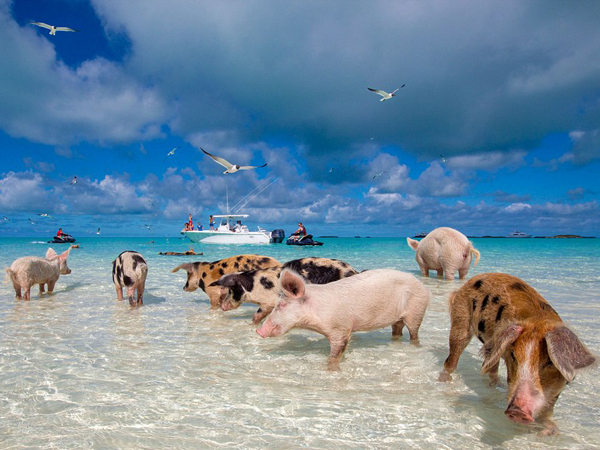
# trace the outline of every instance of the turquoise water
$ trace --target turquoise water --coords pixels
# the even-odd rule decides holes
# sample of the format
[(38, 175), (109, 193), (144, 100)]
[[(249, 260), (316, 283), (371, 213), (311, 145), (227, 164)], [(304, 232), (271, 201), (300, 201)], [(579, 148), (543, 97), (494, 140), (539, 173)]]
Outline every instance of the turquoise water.
[[(81, 238), (68, 259), (72, 274), (59, 279), (54, 295), (39, 295), (34, 287), (31, 302), (15, 300), (11, 285), (0, 285), (0, 448), (282, 448), (570, 448), (600, 448), (600, 384), (597, 368), (582, 373), (563, 392), (554, 410), (561, 435), (545, 439), (504, 418), (506, 388), (489, 388), (479, 373), (478, 343), (474, 340), (462, 357), (452, 384), (436, 382), (446, 352), (449, 328), (447, 297), (463, 282), (421, 277), (413, 253), (403, 238), (323, 239), (324, 247), (302, 248), (279, 245), (257, 246), (227, 246), (192, 244), (176, 238), (132, 239)], [(241, 253), (259, 253), (285, 261), (306, 256), (342, 258), (359, 270), (388, 267), (410, 272), (422, 280), (432, 292), (432, 300), (420, 332), (420, 347), (404, 341), (390, 342), (390, 329), (354, 334), (338, 374), (325, 371), (329, 347), (326, 339), (315, 333), (295, 330), (279, 339), (260, 339), (250, 322), (254, 309), (248, 306), (229, 313), (209, 311), (205, 293), (184, 293), (185, 274), (169, 271), (184, 261), (215, 260)], [(548, 300), (593, 352), (600, 353), (600, 239), (473, 239), (482, 256), (479, 266), (468, 274), (499, 271), (519, 276), (535, 287)], [(117, 300), (111, 278), (111, 261), (124, 249), (142, 252), (150, 265), (143, 308), (134, 309)], [(0, 264), (5, 267), (18, 257), (29, 255), (43, 256), (50, 245), (38, 238), (6, 239), (0, 239)], [(158, 251), (185, 251), (191, 246), (204, 257), (159, 256)]]

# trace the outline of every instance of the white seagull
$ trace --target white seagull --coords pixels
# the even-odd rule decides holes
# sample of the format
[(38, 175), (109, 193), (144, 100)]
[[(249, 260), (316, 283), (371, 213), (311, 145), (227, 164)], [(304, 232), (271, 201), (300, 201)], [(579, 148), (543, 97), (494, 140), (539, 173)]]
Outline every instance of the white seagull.
[(164, 162), (167, 158), (168, 157), (174, 155), (176, 150), (182, 147), (178, 146), (174, 148), (173, 148), (166, 156), (163, 161)]
[(70, 185), (73, 185), (77, 183), (77, 176), (74, 176), (70, 183)]
[(373, 180), (382, 175), (387, 172), (384, 172), (386, 171), (382, 172), (381, 172), (374, 175), (372, 179), (373, 179)]
[(2, 220), (7, 222), (11, 220), (7, 218), (9, 217), (4, 216), (3, 218), (4, 219)]
[(49, 34), (55, 36), (57, 31), (74, 32), (78, 32), (79, 30), (72, 29), (67, 27), (58, 27), (44, 23), (40, 22), (30, 21), (29, 23), (40, 27), (45, 28), (50, 30)]
[(96, 234), (99, 235), (100, 235), (100, 228), (98, 228)]
[(369, 87), (367, 89), (370, 91), (374, 92), (379, 95), (383, 98), (379, 100), (382, 102), (388, 100), (397, 95), (394, 95), (397, 91), (405, 86), (405, 84), (404, 84), (399, 88), (390, 93), (386, 92), (386, 91), (374, 89)]
[(54, 220), (56, 220), (57, 219), (52, 216), (46, 213), (37, 213), (38, 216), (51, 219)]
[(442, 163), (446, 163), (447, 161), (446, 157), (445, 159), (443, 155), (440, 155), (440, 156)]
[(220, 157), (215, 156), (206, 151), (202, 147), (201, 150), (216, 162), (226, 168), (227, 170), (223, 172), (225, 174), (234, 173), (240, 170), (250, 170), (267, 166), (267, 163), (260, 166), (245, 166), (235, 165), (230, 163), (226, 160)]
[(29, 217), (28, 219), (31, 225), (34, 225), (38, 223), (33, 221), (32, 221)]

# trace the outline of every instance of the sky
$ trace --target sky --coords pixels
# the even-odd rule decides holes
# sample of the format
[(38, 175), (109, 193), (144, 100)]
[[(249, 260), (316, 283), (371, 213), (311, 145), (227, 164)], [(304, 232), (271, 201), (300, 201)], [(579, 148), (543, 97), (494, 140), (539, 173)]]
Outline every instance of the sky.
[[(0, 0), (0, 236), (52, 236), (59, 226), (76, 237), (94, 235), (99, 227), (103, 236), (176, 236), (190, 213), (206, 227), (209, 214), (219, 214), (238, 203), (237, 212), (249, 214), (248, 225), (293, 232), (301, 220), (312, 235), (408, 236), (450, 225), (468, 235), (505, 235), (518, 229), (532, 235), (574, 234), (600, 236), (600, 26), (600, 2), (525, 1), (323, 1), (59, 0)], [(268, 165), (264, 168), (228, 174), (200, 151), (201, 147), (238, 165)], [(80, 30), (53, 35), (28, 22), (37, 21)], [(398, 93), (385, 103), (367, 87)]]

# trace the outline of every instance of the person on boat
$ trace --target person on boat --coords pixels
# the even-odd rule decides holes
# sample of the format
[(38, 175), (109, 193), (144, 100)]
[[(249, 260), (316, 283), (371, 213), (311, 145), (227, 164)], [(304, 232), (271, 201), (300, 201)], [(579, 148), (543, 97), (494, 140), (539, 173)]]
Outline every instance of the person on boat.
[(186, 223), (184, 223), (184, 226), (183, 231), (189, 231), (189, 225), (186, 221)]
[(295, 238), (293, 240), (295, 241), (300, 240), (307, 235), (307, 233), (306, 229), (301, 222), (299, 222), (298, 226), (299, 228), (291, 235)]
[(236, 225), (234, 227), (234, 232), (241, 232), (242, 230), (242, 225), (241, 220), (237, 220)]
[(209, 219), (209, 227), (210, 231), (213, 231), (215, 228), (215, 222), (212, 214), (211, 216), (210, 214)]
[(192, 214), (190, 213), (188, 217), (188, 225), (189, 231), (192, 231), (194, 227), (193, 224)]
[(201, 221), (198, 222), (197, 230), (199, 231), (203, 231), (203, 227), (201, 223)]

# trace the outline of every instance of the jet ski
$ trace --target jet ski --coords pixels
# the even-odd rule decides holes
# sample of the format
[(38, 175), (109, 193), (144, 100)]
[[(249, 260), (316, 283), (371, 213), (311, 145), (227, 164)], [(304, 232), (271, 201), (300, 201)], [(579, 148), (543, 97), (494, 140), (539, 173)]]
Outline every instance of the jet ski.
[(324, 242), (315, 241), (313, 240), (313, 236), (309, 234), (309, 235), (304, 236), (296, 240), (294, 240), (295, 235), (291, 235), (286, 241), (286, 245), (309, 246), (322, 246)]
[(52, 241), (48, 241), (48, 243), (60, 244), (65, 243), (72, 243), (76, 241), (76, 240), (73, 236), (66, 234), (63, 233), (61, 237), (57, 236), (54, 236)]

